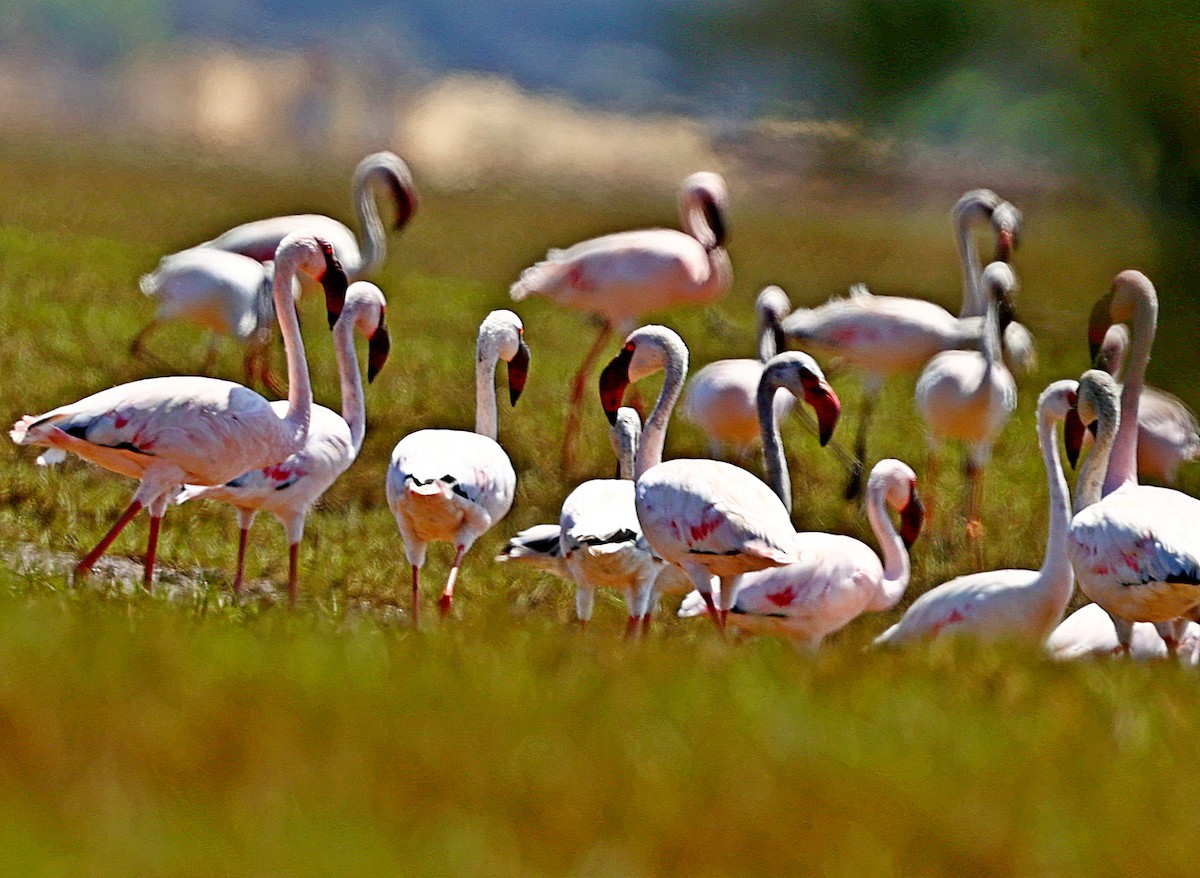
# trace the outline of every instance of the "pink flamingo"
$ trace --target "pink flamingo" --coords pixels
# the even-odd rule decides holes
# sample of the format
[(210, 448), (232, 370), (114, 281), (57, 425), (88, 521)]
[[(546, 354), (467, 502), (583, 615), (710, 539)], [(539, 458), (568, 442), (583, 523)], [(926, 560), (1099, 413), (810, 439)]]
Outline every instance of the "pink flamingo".
[[(635, 466), (635, 509), (647, 541), (660, 558), (685, 570), (702, 596), (711, 617), (722, 630), (743, 573), (797, 561), (796, 535), (782, 501), (763, 482), (739, 467), (721, 461), (684, 459), (662, 462), (667, 423), (686, 379), (688, 351), (679, 335), (662, 326), (644, 326), (629, 335), (621, 352), (602, 370), (599, 393), (606, 413), (612, 421), (630, 382), (664, 370), (665, 379), (654, 407), (647, 419)], [(806, 401), (817, 410), (822, 445), (830, 438), (840, 409), (837, 398), (822, 377), (805, 385)], [(720, 578), (720, 610), (713, 603), (711, 577)]]
[(494, 373), (499, 360), (507, 361), (510, 402), (515, 406), (526, 381), (530, 352), (524, 341), (521, 319), (510, 310), (492, 311), (480, 325), (476, 349), (476, 431), (426, 429), (404, 436), (393, 450), (386, 480), (387, 499), (397, 523), (412, 573), (413, 624), (418, 622), (419, 577), (429, 542), (451, 542), (455, 547), (455, 558), (438, 606), (443, 616), (450, 612), (456, 580), (464, 555), (481, 536), (510, 511), (516, 487), (516, 475), (509, 457), (497, 441), (497, 418)]
[[(1174, 651), (1185, 622), (1180, 617), (1192, 612), (1200, 605), (1200, 500), (1168, 488), (1138, 485), (1136, 463), (1138, 410), (1157, 322), (1157, 297), (1153, 285), (1142, 273), (1130, 270), (1116, 276), (1111, 290), (1094, 305), (1089, 324), (1089, 342), (1095, 355), (1112, 323), (1133, 320), (1130, 363), (1120, 398), (1119, 424), (1110, 452), (1104, 454), (1099, 435), (1085, 472), (1081, 470), (1078, 493), (1087, 504), (1073, 517), (1067, 549), (1081, 591), (1112, 615), (1122, 653), (1129, 650), (1132, 622), (1154, 622), (1165, 642)], [(1105, 430), (1104, 410), (1095, 413), (1101, 435)]]
[[(1149, 385), (1144, 385), (1138, 407), (1137, 468), (1139, 475), (1157, 478), (1170, 485), (1174, 485), (1179, 465), (1200, 458), (1200, 428), (1195, 415), (1182, 400), (1171, 394)], [(1096, 366), (1119, 378), (1129, 342), (1128, 328), (1123, 324), (1114, 324), (1106, 334), (1096, 361)]]
[[(349, 286), (341, 315), (333, 330), (341, 386), (342, 415), (315, 404), (308, 433), (303, 448), (280, 463), (251, 470), (223, 484), (210, 486), (188, 485), (176, 500), (179, 504), (191, 499), (213, 499), (233, 505), (238, 513), (239, 533), (234, 591), (240, 594), (244, 573), (245, 552), (249, 530), (259, 510), (273, 514), (285, 529), (289, 545), (288, 601), (294, 605), (297, 591), (299, 548), (309, 510), (355, 460), (362, 446), (366, 420), (362, 381), (354, 349), (353, 331), (357, 331), (367, 338), (369, 348), (367, 378), (371, 383), (386, 362), (391, 346), (386, 320), (386, 300), (377, 286), (361, 280)], [(277, 401), (270, 405), (282, 414), (288, 403)]]
[(283, 459), (301, 449), (309, 428), (313, 400), (307, 364), (292, 299), (291, 281), (299, 270), (324, 284), (329, 312), (340, 311), (347, 281), (327, 241), (298, 233), (286, 238), (277, 251), (274, 290), (275, 309), (284, 339), (288, 370), (289, 394), (286, 409), (278, 413), (264, 397), (236, 383), (202, 377), (176, 376), (145, 379), (113, 387), (44, 414), (21, 418), (9, 433), (16, 444), (50, 446), (51, 452), (71, 452), (104, 468), (141, 480), (132, 501), (110, 530), (76, 567), (76, 575), (85, 576), (120, 532), (144, 506), (151, 517), (143, 580), (148, 589), (152, 582), (159, 529), (167, 504), (184, 483), (211, 485), (223, 483), (242, 473)]
[(509, 292), (517, 302), (535, 294), (598, 317), (602, 329), (573, 379), (562, 451), (562, 469), (570, 469), (571, 445), (576, 431), (587, 374), (614, 328), (623, 329), (642, 314), (678, 304), (708, 302), (728, 292), (732, 282), (732, 267), (725, 248), (727, 196), (724, 180), (713, 172), (698, 172), (684, 179), (680, 195), (681, 222), (685, 231), (658, 229), (618, 232), (578, 243), (564, 250), (550, 250), (545, 259), (524, 270)]
[(1090, 371), (1079, 381), (1063, 380), (1052, 383), (1040, 396), (1037, 409), (1037, 435), (1049, 489), (1049, 526), (1043, 562), (1039, 570), (1010, 569), (982, 572), (953, 579), (922, 594), (896, 623), (875, 640), (876, 645), (899, 646), (944, 636), (966, 635), (989, 641), (1012, 640), (1040, 647), (1059, 623), (1074, 590), (1074, 576), (1065, 550), (1070, 523), (1070, 499), (1059, 453), (1056, 425), (1066, 419), (1078, 401), (1085, 408), (1104, 390), (1103, 382), (1112, 383), (1102, 372)]

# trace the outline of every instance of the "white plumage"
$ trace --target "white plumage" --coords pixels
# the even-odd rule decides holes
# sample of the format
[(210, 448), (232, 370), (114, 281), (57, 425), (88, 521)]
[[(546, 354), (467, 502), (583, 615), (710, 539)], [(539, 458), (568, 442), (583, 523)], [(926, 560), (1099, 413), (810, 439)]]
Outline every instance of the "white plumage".
[(464, 555), (482, 535), (509, 512), (516, 488), (516, 474), (507, 454), (496, 441), (497, 423), (494, 372), (499, 359), (509, 363), (510, 398), (514, 405), (524, 385), (529, 358), (520, 318), (509, 310), (492, 311), (480, 326), (476, 349), (476, 432), (427, 428), (402, 438), (393, 451), (386, 479), (387, 499), (398, 526), (412, 571), (413, 621), (418, 619), (419, 576), (429, 542), (449, 542), (455, 546), (455, 559), (438, 606), (444, 616), (450, 610), (457, 575)]
[[(1051, 657), (1061, 660), (1071, 660), (1096, 656), (1110, 656), (1119, 651), (1120, 645), (1116, 629), (1111, 616), (1097, 604), (1089, 603), (1067, 617), (1054, 631), (1046, 643), (1046, 651)], [(1158, 659), (1168, 657), (1168, 647), (1152, 623), (1137, 622), (1133, 625), (1128, 651), (1129, 656), (1136, 659)], [(1178, 645), (1178, 656), (1188, 664), (1197, 664), (1197, 648), (1200, 644), (1200, 625), (1188, 621)]]

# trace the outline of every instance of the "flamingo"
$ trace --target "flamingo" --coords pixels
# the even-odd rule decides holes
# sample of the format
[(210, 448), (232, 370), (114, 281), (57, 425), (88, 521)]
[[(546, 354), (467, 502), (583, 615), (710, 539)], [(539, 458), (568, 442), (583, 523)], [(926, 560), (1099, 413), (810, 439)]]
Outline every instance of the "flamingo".
[[(780, 566), (797, 560), (796, 535), (782, 501), (763, 482), (739, 467), (721, 461), (685, 459), (662, 462), (667, 423), (686, 379), (688, 352), (680, 336), (665, 327), (653, 325), (637, 329), (626, 338), (622, 351), (605, 367), (600, 378), (600, 398), (611, 422), (630, 382), (664, 370), (664, 383), (646, 424), (635, 462), (635, 509), (647, 541), (660, 558), (685, 570), (703, 597), (710, 616), (722, 630), (742, 575), (750, 571)], [(821, 444), (827, 443), (836, 423), (839, 407), (837, 396), (823, 379), (814, 377), (805, 387), (805, 399), (817, 412)], [(714, 575), (720, 579), (719, 609), (713, 604), (711, 579)]]
[[(1112, 656), (1120, 647), (1116, 630), (1111, 616), (1096, 603), (1088, 603), (1067, 617), (1054, 631), (1046, 643), (1046, 652), (1055, 659), (1070, 660), (1092, 656)], [(1137, 622), (1133, 625), (1129, 648), (1129, 656), (1136, 659), (1159, 659), (1168, 657), (1168, 648), (1152, 623)], [(1197, 648), (1200, 644), (1200, 625), (1189, 620), (1179, 643), (1178, 655), (1189, 664), (1197, 664)]]
[(394, 212), (393, 231), (400, 232), (415, 215), (419, 201), (410, 169), (400, 157), (389, 151), (380, 151), (367, 156), (359, 162), (352, 177), (351, 190), (358, 223), (366, 237), (361, 246), (353, 231), (344, 224), (327, 216), (312, 214), (280, 216), (241, 224), (202, 244), (201, 248), (237, 253), (264, 262), (271, 259), (279, 242), (297, 229), (304, 229), (330, 242), (349, 279), (353, 281), (370, 276), (380, 267), (386, 257), (387, 235), (374, 194), (380, 188), (388, 194)]
[(1102, 372), (1090, 371), (1079, 381), (1061, 380), (1050, 384), (1040, 396), (1037, 408), (1037, 434), (1049, 490), (1049, 526), (1043, 562), (1039, 570), (1010, 569), (982, 572), (953, 579), (922, 594), (896, 623), (875, 640), (876, 645), (899, 646), (942, 636), (966, 635), (990, 641), (1013, 640), (1041, 647), (1061, 619), (1074, 589), (1074, 577), (1066, 552), (1067, 533), (1070, 526), (1070, 499), (1059, 453), (1056, 424), (1063, 421), (1081, 398), (1087, 406), (1098, 391), (1094, 384), (1101, 379), (1111, 382)]
[(555, 575), (564, 580), (572, 581), (562, 556), (561, 547), (561, 526), (557, 523), (544, 523), (531, 526), (518, 532), (511, 537), (494, 560), (503, 563), (513, 561), (522, 563)]
[[(1072, 521), (1067, 549), (1081, 591), (1112, 615), (1121, 652), (1129, 651), (1132, 622), (1153, 622), (1170, 649), (1174, 650), (1184, 623), (1179, 618), (1200, 606), (1200, 500), (1169, 488), (1137, 485), (1136, 448), (1139, 404), (1156, 328), (1157, 296), (1151, 281), (1138, 271), (1128, 270), (1116, 276), (1111, 290), (1094, 305), (1089, 322), (1089, 342), (1095, 354), (1112, 323), (1133, 320), (1130, 363), (1121, 392), (1118, 428), (1109, 452), (1102, 445), (1099, 437), (1085, 467), (1089, 480), (1081, 470), (1079, 492), (1089, 504), (1079, 510)], [(1100, 409), (1093, 414), (1103, 436), (1107, 411)], [(1099, 498), (1094, 489), (1104, 471)]]
[[(289, 546), (288, 601), (294, 605), (297, 591), (299, 547), (310, 508), (354, 462), (361, 448), (365, 432), (365, 407), (361, 377), (355, 355), (353, 333), (356, 328), (369, 342), (367, 381), (372, 382), (387, 360), (391, 341), (386, 322), (386, 300), (378, 287), (362, 280), (348, 286), (343, 311), (333, 331), (341, 384), (342, 415), (315, 404), (308, 433), (302, 448), (282, 462), (248, 471), (224, 484), (209, 486), (188, 485), (176, 500), (179, 504), (191, 499), (214, 499), (230, 504), (238, 511), (239, 533), (234, 591), (241, 593), (248, 532), (259, 510), (272, 513), (286, 530)], [(281, 414), (287, 403), (276, 401), (270, 405)]]
[(298, 232), (285, 239), (277, 250), (273, 297), (287, 356), (289, 393), (286, 408), (278, 412), (260, 394), (233, 382), (194, 376), (157, 377), (119, 385), (40, 415), (21, 418), (9, 433), (16, 444), (50, 446), (42, 461), (69, 451), (106, 469), (141, 480), (131, 502), (106, 535), (75, 567), (76, 576), (85, 576), (126, 525), (145, 506), (151, 518), (144, 568), (144, 585), (151, 588), (160, 523), (168, 503), (183, 484), (219, 485), (246, 471), (285, 459), (303, 446), (309, 427), (313, 400), (307, 364), (291, 295), (292, 279), (299, 270), (320, 281), (326, 290), (327, 308), (332, 313), (340, 311), (347, 281), (327, 241)]
[[(983, 474), (996, 440), (1016, 409), (1017, 401), (1016, 383), (1001, 357), (1001, 337), (1008, 318), (1010, 298), (1017, 285), (1015, 274), (1005, 262), (993, 262), (984, 270), (982, 283), (988, 290), (990, 300), (979, 350), (948, 350), (935, 355), (925, 366), (916, 384), (915, 393), (917, 407), (925, 422), (929, 441), (927, 476), (932, 489), (936, 484), (940, 446), (947, 438), (962, 441), (969, 446), (966, 468), (969, 491), (967, 530), (977, 569), (982, 567), (980, 508)], [(931, 503), (927, 508), (931, 521), (934, 507)]]
[[(244, 372), (247, 383), (260, 379), (271, 391), (282, 395), (286, 392), (269, 367), (272, 316), (271, 291), (273, 269), (268, 264), (282, 239), (299, 229), (329, 242), (351, 282), (376, 271), (386, 255), (386, 233), (372, 193), (378, 185), (390, 193), (395, 212), (394, 230), (400, 231), (416, 212), (418, 199), (408, 166), (394, 153), (380, 152), (365, 157), (356, 168), (352, 184), (355, 207), (367, 240), (361, 250), (353, 232), (341, 223), (323, 215), (293, 215), (260, 220), (240, 225), (201, 245), (163, 257), (156, 269), (139, 279), (142, 292), (156, 301), (156, 316), (134, 337), (129, 350), (135, 357), (144, 357), (148, 338), (166, 322), (183, 318), (215, 333), (210, 342), (203, 371), (208, 371), (215, 354), (216, 335), (230, 335), (246, 346)], [(297, 285), (293, 295), (301, 295)]]
[(727, 196), (724, 180), (713, 172), (697, 172), (683, 180), (679, 201), (683, 232), (661, 228), (613, 233), (581, 242), (566, 249), (549, 251), (545, 259), (522, 271), (509, 293), (516, 302), (533, 295), (546, 296), (558, 303), (584, 311), (600, 320), (602, 329), (574, 376), (562, 449), (562, 467), (565, 472), (571, 466), (571, 443), (578, 426), (579, 410), (588, 373), (615, 328), (625, 331), (639, 315), (674, 305), (706, 303), (728, 292), (732, 282), (732, 267), (725, 248)]
[[(1195, 415), (1181, 399), (1164, 391), (1146, 384), (1142, 390), (1138, 410), (1137, 468), (1138, 474), (1159, 479), (1173, 486), (1180, 465), (1200, 458), (1200, 428)], [(1128, 328), (1123, 324), (1114, 324), (1105, 335), (1096, 363), (1097, 368), (1103, 369), (1116, 377), (1120, 375), (1129, 341)]]
[(497, 418), (494, 372), (499, 360), (507, 361), (510, 402), (515, 406), (527, 378), (529, 354), (520, 317), (508, 310), (496, 310), (487, 315), (479, 328), (476, 350), (476, 431), (426, 429), (404, 436), (394, 448), (386, 478), (386, 496), (398, 527), (412, 571), (412, 613), (414, 626), (418, 621), (419, 573), (424, 564), (428, 543), (442, 541), (453, 543), (456, 555), (438, 606), (443, 617), (450, 611), (456, 581), (463, 557), (480, 536), (506, 515), (512, 505), (517, 478), (509, 457), (497, 442)]

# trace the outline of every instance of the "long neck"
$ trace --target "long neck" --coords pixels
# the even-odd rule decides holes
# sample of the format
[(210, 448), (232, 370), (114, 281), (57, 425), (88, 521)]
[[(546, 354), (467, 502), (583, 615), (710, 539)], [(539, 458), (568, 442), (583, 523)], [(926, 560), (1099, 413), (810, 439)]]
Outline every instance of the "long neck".
[(379, 268), (386, 256), (386, 231), (380, 216), (370, 183), (372, 174), (368, 173), (364, 175), (355, 192), (355, 208), (364, 239), (361, 243), (361, 264), (356, 267), (350, 266), (346, 267), (351, 280), (361, 279), (372, 274)]
[(1002, 360), (1001, 328), (999, 318), (999, 303), (993, 294), (989, 299), (986, 309), (982, 335), (980, 342), (980, 351), (990, 369)]
[[(1040, 569), (1042, 582), (1059, 582), (1063, 576), (1070, 577), (1071, 568), (1066, 549), (1066, 543), (1071, 517), (1069, 493), (1061, 462), (1056, 421), (1047, 411), (1039, 415), (1038, 430), (1038, 440), (1048, 484), (1049, 502), (1047, 543), (1043, 562)], [(1066, 598), (1070, 596), (1070, 588), (1068, 584)]]
[(868, 520), (881, 548), (884, 565), (883, 580), (879, 597), (869, 608), (873, 611), (882, 611), (892, 608), (902, 597), (910, 579), (910, 562), (908, 553), (887, 512), (885, 505), (885, 492), (881, 487), (869, 492), (867, 503)]
[(360, 450), (365, 432), (365, 406), (362, 380), (354, 345), (354, 326), (353, 315), (344, 312), (334, 329), (334, 339), (336, 358), (340, 379), (340, 388), (342, 403), (342, 416), (349, 428), (353, 446), (356, 452)]
[(619, 478), (626, 480), (633, 480), (635, 471), (635, 460), (638, 444), (638, 435), (632, 429), (621, 429), (618, 435), (618, 448)]
[(275, 309), (283, 340), (287, 365), (288, 385), (288, 411), (284, 419), (296, 445), (301, 445), (306, 438), (311, 418), (313, 396), (306, 356), (292, 294), (292, 282), (297, 269), (295, 258), (285, 253), (284, 260), (276, 265), (273, 287), (273, 297)]
[(671, 344), (666, 351), (665, 379), (656, 403), (644, 426), (636, 460), (635, 478), (640, 478), (645, 471), (661, 462), (663, 457), (667, 424), (675, 404), (682, 390), (688, 367), (688, 357), (686, 349), (678, 349)]
[(790, 479), (777, 419), (775, 414), (774, 399), (780, 384), (769, 371), (760, 382), (757, 393), (757, 409), (762, 439), (763, 458), (769, 484), (779, 497), (790, 514), (792, 510), (792, 499), (790, 489)]
[(1080, 468), (1077, 478), (1074, 511), (1077, 512), (1099, 501), (1105, 493), (1103, 489), (1107, 472), (1111, 464), (1111, 459), (1117, 432), (1117, 426), (1110, 414), (1100, 418), (1098, 433), (1091, 452)]
[(498, 435), (497, 424), (497, 406), (495, 386), (495, 370), (499, 358), (494, 348), (489, 346), (478, 350), (476, 360), (476, 413), (475, 432), (496, 440)]
[(1120, 423), (1103, 486), (1103, 494), (1106, 495), (1122, 485), (1137, 483), (1136, 461), (1139, 401), (1145, 385), (1145, 376), (1156, 331), (1157, 303), (1153, 298), (1138, 294), (1135, 304), (1129, 360), (1121, 396)]
[(982, 268), (971, 235), (971, 215), (969, 211), (963, 211), (957, 218), (956, 235), (963, 281), (963, 298), (959, 317), (982, 316), (986, 307), (982, 285)]

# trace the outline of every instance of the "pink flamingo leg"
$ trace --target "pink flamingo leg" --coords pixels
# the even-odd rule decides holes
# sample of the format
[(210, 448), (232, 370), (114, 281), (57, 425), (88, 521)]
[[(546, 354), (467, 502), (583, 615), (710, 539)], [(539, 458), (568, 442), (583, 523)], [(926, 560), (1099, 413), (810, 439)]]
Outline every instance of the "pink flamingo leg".
[(412, 594), (411, 611), (412, 621), (414, 628), (418, 626), (419, 620), (419, 568), (415, 564), (411, 566), (411, 586)]
[(75, 576), (86, 577), (96, 562), (105, 552), (125, 527), (137, 514), (142, 509), (144, 505), (141, 501), (134, 499), (102, 539), (77, 565), (75, 569)]
[(447, 584), (443, 593), (439, 599), (439, 609), (440, 613), (443, 618), (449, 613), (452, 603), (454, 589), (462, 560), (466, 550), (466, 546), (459, 544), (457, 548), (456, 556), (448, 578)]
[(157, 544), (162, 521), (162, 515), (151, 515), (148, 541), (144, 564), (144, 575), (143, 584), (147, 591), (153, 591), (153, 578), (156, 556)]
[(633, 639), (637, 634), (640, 628), (641, 617), (631, 615), (627, 619), (626, 628), (623, 637), (626, 640)]
[(651, 626), (652, 611), (648, 611), (641, 617), (640, 624), (640, 634), (642, 638), (646, 638), (649, 634)]
[(573, 379), (572, 390), (570, 398), (561, 454), (561, 469), (565, 472), (571, 468), (573, 461), (573, 440), (579, 426), (580, 409), (585, 390), (586, 379), (591, 368), (607, 342), (612, 332), (612, 325), (605, 321), (592, 347), (586, 355)]
[(244, 578), (244, 565), (248, 534), (248, 528), (244, 527), (239, 529), (239, 541), (237, 550), (236, 571), (233, 587), (234, 593), (240, 595), (242, 589)]
[(289, 606), (294, 607), (296, 602), (298, 586), (299, 543), (292, 543), (289, 547), (289, 573), (288, 588)]

